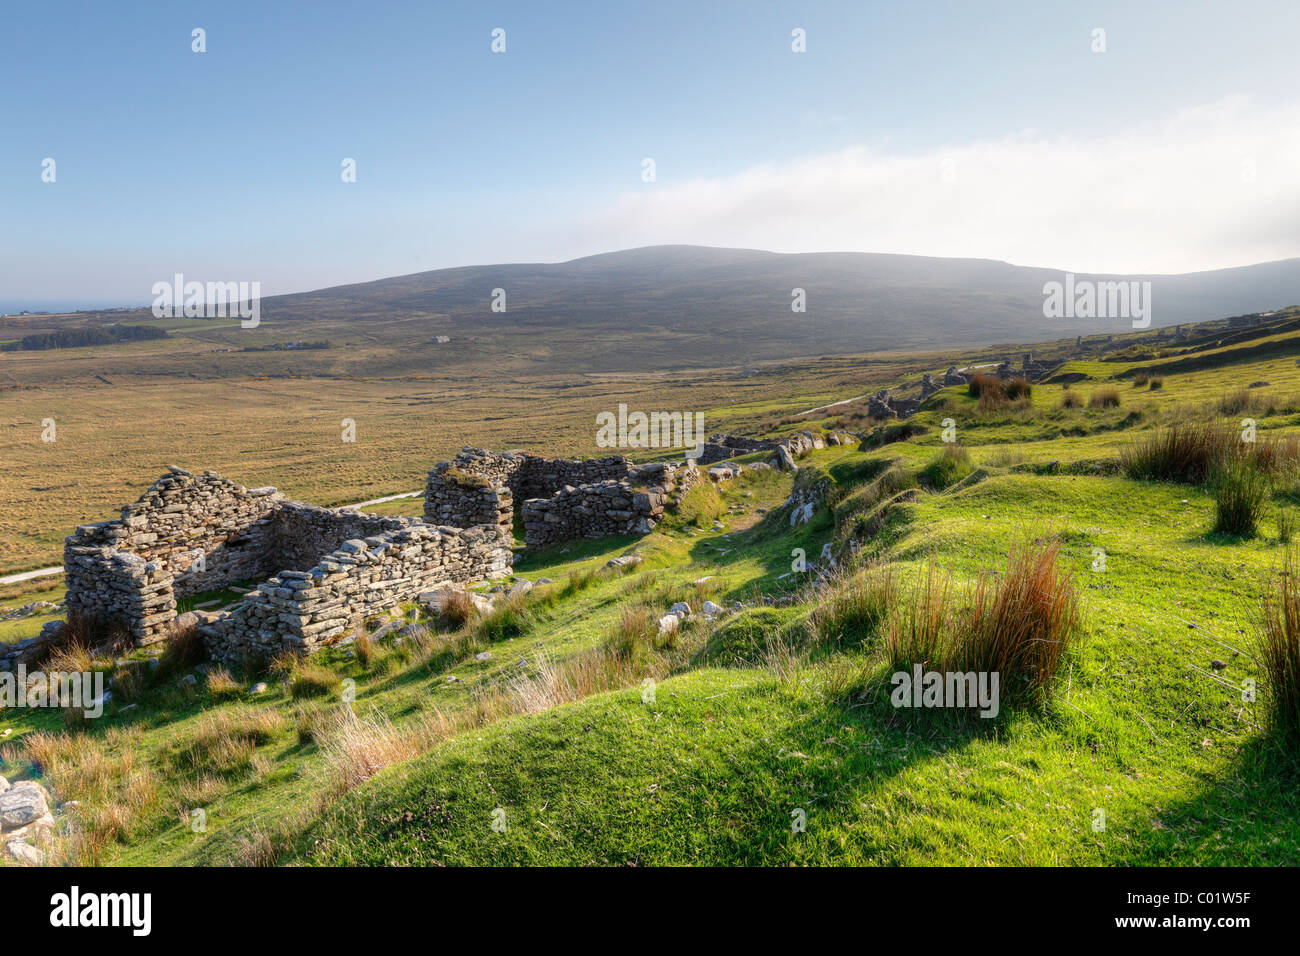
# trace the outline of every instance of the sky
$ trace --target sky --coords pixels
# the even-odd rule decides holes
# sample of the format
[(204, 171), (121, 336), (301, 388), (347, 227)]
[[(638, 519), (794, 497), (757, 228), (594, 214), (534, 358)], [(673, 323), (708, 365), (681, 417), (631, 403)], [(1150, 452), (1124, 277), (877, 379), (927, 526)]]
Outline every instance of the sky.
[[(1300, 2), (776, 2), (384, 2), (51, 2), (0, 7), (0, 310), (15, 303), (146, 304), (159, 280), (258, 281), (265, 296), (464, 264), (558, 260), (657, 243), (693, 243), (798, 252), (844, 250), (990, 258), (1081, 272), (1190, 272), (1300, 256)], [(492, 51), (494, 29), (505, 30), (505, 52)], [(355, 160), (356, 182), (342, 181), (346, 159)], [(203, 29), (206, 52), (194, 52), (193, 30)], [(795, 29), (804, 31), (805, 51), (793, 50)]]

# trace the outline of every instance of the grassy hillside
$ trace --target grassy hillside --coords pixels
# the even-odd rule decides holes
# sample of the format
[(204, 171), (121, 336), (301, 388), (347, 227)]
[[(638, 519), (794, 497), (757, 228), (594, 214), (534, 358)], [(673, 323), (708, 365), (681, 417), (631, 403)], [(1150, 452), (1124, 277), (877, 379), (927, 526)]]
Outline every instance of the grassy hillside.
[[(224, 377), (233, 368), (252, 374), (383, 377), (505, 370), (510, 374), (623, 373), (742, 366), (815, 355), (947, 347), (977, 348), (1002, 343), (1131, 332), (1129, 318), (1044, 318), (1044, 283), (1063, 280), (1063, 270), (1022, 267), (1000, 261), (857, 253), (780, 254), (756, 250), (659, 245), (550, 264), (499, 264), (446, 269), (264, 299), (260, 327), (243, 330), (235, 320), (156, 319), (147, 311), (0, 318), (0, 341), (106, 323), (161, 327), (198, 344), (183, 352), (137, 344), (128, 355), (149, 355), (148, 376)], [(1151, 281), (1152, 328), (1265, 310), (1300, 301), (1300, 259), (1173, 276), (1077, 276), (1082, 281)], [(72, 357), (34, 359), (35, 353), (15, 353), (30, 369), (15, 378), (30, 385)], [(111, 360), (93, 371), (111, 378), (133, 364)], [(791, 311), (794, 289), (805, 290), (806, 311)], [(328, 346), (299, 352), (282, 348), (297, 341)], [(497, 288), (505, 292), (504, 312), (491, 307)], [(5, 380), (8, 362), (0, 362), (0, 383)]]
[[(1133, 359), (1072, 361), (1023, 401), (983, 401), (956, 387), (932, 396), (904, 434), (881, 427), (860, 447), (825, 448), (801, 460), (801, 476), (747, 472), (736, 483), (694, 492), (681, 511), (646, 537), (575, 543), (521, 559), (517, 576), (552, 581), (463, 626), (423, 619), (399, 643), (365, 641), (266, 674), (206, 675), (181, 658), (149, 674), (141, 661), (97, 662), (120, 679), (108, 717), (68, 733), (60, 714), (0, 713), (2, 772), (13, 779), (35, 774), (77, 808), (66, 815), (83, 833), (64, 846), (70, 858), (110, 863), (484, 864), (488, 863), (1283, 864), (1300, 862), (1300, 773), (1293, 736), (1269, 724), (1270, 687), (1260, 660), (1260, 596), (1281, 571), (1300, 506), (1300, 463), (1272, 439), (1300, 433), (1300, 337), (1284, 333), (1261, 352), (1259, 338), (1153, 350), (1136, 341)], [(1016, 545), (1055, 550), (1078, 598), (1079, 626), (1041, 696), (1015, 694), (1014, 673), (998, 718), (893, 708), (887, 682), (901, 662), (891, 634), (946, 576), (956, 627), (982, 571), (990, 588), (1015, 576), (1006, 556)], [(1131, 478), (1131, 454), (1178, 421), (1239, 428), (1253, 418), (1262, 444), (1277, 451), (1249, 533), (1216, 531), (1226, 481), (1154, 481)], [(852, 404), (800, 418), (760, 397), (735, 416), (773, 432), (837, 424), (858, 414)], [(677, 600), (698, 610), (703, 600), (750, 606), (662, 637), (653, 624)], [(786, 497), (817, 478), (831, 489), (809, 524), (791, 526)], [(800, 551), (815, 562), (830, 543), (840, 572), (822, 584), (791, 568)], [(604, 569), (609, 558), (634, 551), (645, 560), (630, 570)], [(1262, 681), (1260, 701), (1242, 700), (1243, 681)], [(966, 454), (944, 449), (946, 420)], [(870, 596), (886, 593), (888, 610), (877, 613)]]

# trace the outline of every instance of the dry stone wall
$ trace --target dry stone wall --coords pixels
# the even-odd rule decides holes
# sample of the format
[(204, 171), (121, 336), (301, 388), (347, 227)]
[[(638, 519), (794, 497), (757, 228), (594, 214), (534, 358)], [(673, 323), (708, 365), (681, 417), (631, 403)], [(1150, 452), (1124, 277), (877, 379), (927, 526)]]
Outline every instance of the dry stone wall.
[(210, 471), (198, 476), (173, 467), (134, 503), (123, 508), (120, 519), (84, 525), (65, 540), (64, 557), (68, 613), (120, 622), (138, 644), (153, 643), (166, 635), (176, 614), (176, 600), (268, 574), (275, 549), (272, 517), (284, 498), (273, 488), (247, 489)]
[(549, 459), (520, 452), (496, 453), (466, 446), (453, 461), (439, 463), (427, 478), (424, 520), (459, 527), (493, 524), (508, 532), (513, 529), (513, 502), (518, 499), (526, 546), (535, 549), (573, 538), (647, 532), (656, 525), (672, 493), (683, 493), (700, 475), (692, 462), (685, 465), (663, 462), (636, 466), (620, 455), (591, 460)]
[(526, 546), (532, 550), (576, 538), (595, 538), (610, 535), (648, 532), (656, 526), (670, 500), (683, 494), (700, 479), (700, 470), (688, 460), (685, 464), (657, 463), (634, 468), (626, 480), (610, 480), (565, 487), (550, 497), (524, 501), (522, 512)]
[[(124, 628), (136, 645), (151, 644), (168, 637), (174, 627), (178, 600), (241, 582), (268, 579), (227, 612), (205, 615), (201, 630), (212, 655), (232, 662), (250, 656), (271, 656), (285, 649), (311, 651), (370, 613), (413, 598), (430, 587), (500, 576), (509, 570), (512, 560), (510, 531), (493, 522), (470, 528), (434, 527), (413, 518), (369, 515), (353, 509), (327, 509), (287, 500), (273, 488), (247, 489), (210, 471), (198, 476), (173, 467), (116, 520), (81, 526), (64, 542), (68, 613)], [(34, 641), (6, 656), (25, 660), (40, 649)]]
[(496, 453), (466, 446), (453, 461), (439, 463), (427, 476), (424, 517), (427, 522), (463, 527), (493, 522), (508, 530), (513, 527), (514, 502), (554, 495), (564, 487), (626, 479), (633, 468), (623, 456), (611, 456), (595, 460), (549, 459), (521, 452)]
[(710, 437), (705, 444), (698, 463), (704, 465), (712, 464), (742, 455), (774, 449), (779, 444), (778, 440), (756, 439), (734, 434), (719, 434)]
[(232, 667), (248, 659), (268, 660), (285, 650), (308, 654), (361, 624), (366, 617), (386, 610), (446, 584), (499, 577), (508, 573), (512, 562), (511, 537), (498, 525), (481, 525), (473, 528), (433, 527), (414, 519), (385, 519), (400, 524), (396, 529), (361, 539), (348, 539), (309, 570), (283, 570), (263, 583), (227, 614), (200, 626), (210, 655)]

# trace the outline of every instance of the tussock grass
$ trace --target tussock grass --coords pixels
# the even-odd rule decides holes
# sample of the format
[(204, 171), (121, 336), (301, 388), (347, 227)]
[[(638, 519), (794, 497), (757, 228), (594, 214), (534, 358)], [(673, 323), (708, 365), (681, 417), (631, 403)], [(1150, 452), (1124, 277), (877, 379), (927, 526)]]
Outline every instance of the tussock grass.
[(895, 605), (885, 628), (885, 647), (893, 666), (901, 668), (918, 662), (934, 670), (999, 673), (1003, 695), (1041, 703), (1080, 627), (1078, 594), (1071, 574), (1059, 566), (1059, 541), (1042, 542), (1019, 542), (1011, 547), (1004, 573), (983, 572), (966, 598), (954, 603), (954, 587), (949, 577), (932, 564)]
[(1120, 452), (1122, 469), (1128, 477), (1141, 480), (1169, 481), (1201, 484), (1209, 480), (1214, 473), (1237, 452), (1238, 437), (1233, 430), (1212, 422), (1176, 422), (1136, 440)]
[[(1034, 701), (1042, 699), (1077, 633), (1079, 622), (1078, 596), (1071, 573), (1059, 567), (1060, 541), (1052, 540), (1040, 543), (1022, 542), (1012, 545), (1004, 574), (996, 576), (986, 573), (980, 576), (968, 609), (964, 613), (956, 669), (1001, 673), (1004, 689), (1011, 678), (1023, 682), (1023, 688)], [(1015, 697), (1022, 688), (1014, 685), (1010, 689)]]
[(369, 670), (374, 659), (376, 650), (375, 643), (368, 630), (364, 626), (358, 629), (352, 647), (355, 657), (362, 668)]
[(28, 757), (35, 763), (58, 801), (79, 801), (66, 838), (56, 850), (55, 857), (66, 863), (78, 865), (99, 865), (110, 844), (127, 842), (140, 832), (143, 818), (157, 807), (163, 795), (163, 784), (148, 763), (138, 758), (139, 733), (112, 729), (101, 737), (80, 733), (35, 732), (24, 736), (22, 743)]
[[(626, 604), (621, 609), (619, 615), (606, 640), (606, 647), (614, 656), (627, 660), (644, 660), (658, 639), (658, 616), (651, 607), (641, 604)], [(668, 640), (673, 639), (671, 631)]]
[(661, 659), (637, 663), (638, 655), (604, 645), (559, 663), (540, 654), (529, 670), (513, 673), (500, 685), (476, 695), (470, 708), (451, 711), (438, 709), (399, 725), (376, 708), (363, 717), (340, 705), (323, 718), (318, 735), (324, 758), (321, 810), (389, 765), (413, 759), (453, 736), (519, 714), (532, 714), (609, 690), (630, 686), (649, 678), (661, 677), (668, 669)]
[(491, 609), (484, 613), (473, 625), (474, 637), (486, 642), (493, 642), (515, 637), (525, 634), (532, 630), (536, 623), (536, 616), (530, 606), (529, 593), (500, 596)]
[(1283, 743), (1292, 748), (1300, 747), (1300, 582), (1295, 551), (1290, 551), (1287, 556), (1282, 573), (1275, 577), (1265, 591), (1262, 603), (1262, 624), (1258, 641), (1258, 651), (1264, 677), (1264, 698), (1266, 717), (1270, 727)]
[(963, 446), (956, 444), (946, 444), (941, 451), (919, 474), (921, 481), (935, 491), (945, 489), (971, 474), (974, 468), (969, 451)]
[(447, 625), (453, 628), (463, 627), (476, 617), (478, 612), (471, 596), (467, 591), (455, 589), (448, 597), (442, 609), (441, 618)]
[(970, 378), (968, 382), (968, 395), (979, 399), (986, 391), (1005, 398), (1005, 392), (1002, 387), (1002, 382), (998, 376), (976, 371)]
[(1116, 408), (1121, 405), (1121, 396), (1118, 390), (1113, 388), (1094, 391), (1088, 398), (1088, 409), (1105, 409)]
[(154, 672), (155, 681), (163, 681), (179, 673), (190, 669), (207, 659), (207, 652), (202, 637), (195, 627), (174, 628), (163, 649), (163, 653), (159, 658), (159, 665)]
[(1256, 535), (1268, 492), (1267, 478), (1249, 461), (1238, 460), (1231, 463), (1219, 473), (1215, 481), (1215, 532), (1243, 537), (1252, 537)]
[(208, 672), (206, 679), (206, 688), (209, 695), (216, 700), (232, 699), (242, 696), (243, 688), (224, 667), (218, 667)]
[(953, 658), (954, 630), (951, 614), (952, 580), (932, 564), (926, 567), (925, 574), (910, 586), (893, 606), (884, 631), (884, 647), (893, 666), (901, 668), (916, 662), (936, 666)]
[(978, 399), (977, 408), (983, 414), (1009, 410), (1023, 412), (1031, 410), (1032, 384), (1022, 377), (1017, 377), (1004, 381), (997, 376), (984, 373), (975, 373), (968, 383), (968, 394)]
[(252, 766), (257, 749), (273, 742), (287, 731), (288, 722), (282, 714), (270, 709), (247, 710), (239, 709), (221, 709), (207, 712), (202, 717), (192, 738), (176, 752), (175, 760), (178, 766), (202, 774), (224, 776), (244, 772)]
[(334, 694), (340, 684), (340, 679), (335, 672), (323, 664), (308, 657), (300, 659), (295, 657), (290, 666), (288, 675), (291, 696), (296, 699)]
[(95, 669), (96, 661), (90, 649), (85, 645), (77, 641), (73, 641), (56, 648), (46, 657), (45, 668), (50, 671), (69, 672), (89, 672)]
[(1211, 421), (1178, 421), (1140, 438), (1120, 452), (1121, 467), (1127, 476), (1135, 479), (1217, 485), (1227, 496), (1225, 505), (1235, 505), (1242, 493), (1249, 491), (1248, 500), (1253, 500), (1255, 482), (1245, 472), (1253, 472), (1263, 480), (1275, 482), (1285, 487), (1288, 482), (1294, 483), (1300, 464), (1300, 436), (1243, 441), (1239, 432), (1234, 428)]
[(878, 637), (891, 609), (899, 600), (899, 586), (891, 565), (872, 565), (865, 568), (848, 570), (840, 574), (820, 590), (809, 623), (816, 641), (821, 644), (840, 646), (861, 645)]

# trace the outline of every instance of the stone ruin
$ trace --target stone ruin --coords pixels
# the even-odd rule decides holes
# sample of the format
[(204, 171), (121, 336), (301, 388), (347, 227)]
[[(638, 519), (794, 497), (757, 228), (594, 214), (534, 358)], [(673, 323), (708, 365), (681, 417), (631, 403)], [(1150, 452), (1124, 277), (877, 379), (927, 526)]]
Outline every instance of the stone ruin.
[[(649, 532), (668, 506), (706, 476), (692, 461), (634, 464), (619, 455), (588, 461), (544, 458), (521, 452), (495, 453), (467, 447), (452, 461), (440, 463), (428, 474), (424, 518), (371, 515), (351, 508), (323, 508), (290, 500), (272, 487), (249, 489), (208, 470), (197, 476), (174, 466), (115, 519), (80, 526), (64, 542), (67, 614), (116, 628), (134, 645), (147, 646), (167, 639), (179, 623), (194, 623), (212, 659), (236, 666), (249, 659), (265, 661), (285, 651), (305, 654), (343, 638), (366, 619), (446, 587), (507, 576), (513, 564), (513, 529), (516, 498), (527, 548), (544, 547), (571, 539)], [(807, 431), (776, 442), (730, 437), (738, 450), (772, 450), (771, 461), (749, 467), (794, 470), (796, 457), (824, 442)], [(178, 603), (199, 595), (258, 581), (238, 602), (220, 611), (192, 611), (188, 622), (178, 622)], [(38, 637), (22, 642), (0, 661), (0, 670), (35, 660), (58, 635), (54, 621)], [(707, 477), (721, 481), (739, 474), (741, 466), (730, 463), (709, 469)]]
[(368, 617), (442, 585), (505, 576), (512, 564), (511, 535), (497, 524), (485, 523), (470, 527), (433, 526), (413, 518), (368, 515), (356, 510), (322, 508), (288, 500), (273, 488), (248, 489), (209, 471), (197, 476), (173, 467), (116, 519), (81, 526), (64, 543), (68, 614), (120, 626), (135, 645), (149, 645), (167, 638), (176, 623), (178, 601), (247, 581), (264, 579), (235, 605), (223, 611), (200, 615), (198, 628), (213, 659), (234, 665), (247, 658), (268, 659), (285, 650), (306, 653), (343, 635)]
[(428, 475), (425, 494), (425, 520), (456, 527), (493, 524), (507, 534), (513, 529), (515, 500), (520, 502), (519, 510), (526, 548), (537, 549), (575, 538), (591, 538), (630, 533), (647, 533), (655, 527), (669, 502), (685, 493), (701, 479), (700, 471), (692, 461), (635, 465), (619, 455), (589, 461), (550, 459), (521, 452), (496, 453), (466, 446), (453, 461), (440, 462)]
[(1031, 352), (1024, 352), (1022, 358), (1021, 365), (1017, 368), (1011, 359), (999, 364), (995, 370), (995, 375), (1004, 381), (1015, 378), (1022, 378), (1028, 381), (1036, 381), (1045, 377), (1064, 363), (1060, 360), (1052, 361), (1035, 360)]
[(730, 458), (755, 452), (773, 450), (779, 445), (779, 440), (755, 439), (733, 434), (715, 434), (708, 439), (698, 460), (699, 465), (710, 465)]
[(920, 407), (923, 398), (907, 399), (892, 395), (888, 389), (883, 389), (868, 398), (868, 415), (873, 418), (880, 419), (906, 418), (916, 413)]

